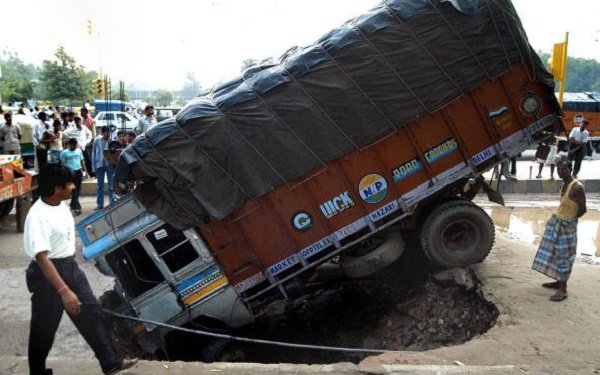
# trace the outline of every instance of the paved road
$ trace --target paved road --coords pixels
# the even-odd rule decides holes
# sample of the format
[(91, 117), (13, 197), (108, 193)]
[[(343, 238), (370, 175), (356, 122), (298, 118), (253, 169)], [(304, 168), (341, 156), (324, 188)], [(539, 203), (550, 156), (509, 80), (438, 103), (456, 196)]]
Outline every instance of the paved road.
[[(536, 247), (518, 242), (498, 233), (496, 244), (489, 258), (474, 268), (484, 284), (483, 294), (499, 307), (501, 314), (497, 323), (490, 331), (462, 345), (415, 353), (386, 354), (370, 357), (358, 366), (349, 364), (337, 364), (332, 366), (229, 364), (176, 363), (145, 361), (127, 374), (162, 374), (219, 373), (227, 374), (322, 373), (357, 374), (361, 373), (428, 374), (450, 373), (463, 374), (566, 374), (599, 373), (600, 361), (597, 350), (600, 345), (600, 326), (597, 321), (600, 311), (600, 275), (598, 267), (578, 259), (569, 287), (570, 297), (562, 303), (549, 302), (549, 291), (539, 286), (546, 279), (529, 269)], [(27, 374), (26, 350), (29, 315), (29, 297), (24, 284), (23, 272), (28, 262), (21, 248), (22, 236), (14, 231), (14, 226), (1, 228), (0, 277), (0, 367), (0, 374)], [(50, 364), (58, 374), (68, 375), (75, 374), (88, 375), (101, 373), (92, 353), (67, 319), (63, 319), (51, 356)], [(111, 280), (99, 276), (91, 264), (81, 262), (97, 292), (111, 287)], [(83, 198), (84, 214), (90, 214), (94, 204), (93, 198)]]

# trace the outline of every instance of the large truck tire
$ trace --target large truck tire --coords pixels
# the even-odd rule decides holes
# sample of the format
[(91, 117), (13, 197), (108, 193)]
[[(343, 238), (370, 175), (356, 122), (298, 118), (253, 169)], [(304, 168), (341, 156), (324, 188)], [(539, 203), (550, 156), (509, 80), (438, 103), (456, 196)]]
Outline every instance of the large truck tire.
[(15, 199), (8, 199), (8, 200), (1, 202), (0, 203), (0, 219), (3, 218), (9, 214), (12, 210), (14, 206)]
[(354, 278), (360, 278), (368, 276), (375, 273), (389, 265), (399, 258), (404, 251), (406, 246), (405, 242), (402, 236), (399, 232), (390, 232), (385, 238), (382, 244), (373, 250), (365, 254), (359, 256), (355, 256), (350, 254), (344, 255), (340, 260), (340, 265), (342, 270), (347, 277)]
[(424, 252), (429, 259), (438, 266), (445, 268), (462, 267), (482, 261), (490, 252), (495, 240), (495, 231), (493, 222), (484, 210), (470, 201), (461, 200), (444, 202), (434, 209), (427, 215), (421, 230), (421, 244)]

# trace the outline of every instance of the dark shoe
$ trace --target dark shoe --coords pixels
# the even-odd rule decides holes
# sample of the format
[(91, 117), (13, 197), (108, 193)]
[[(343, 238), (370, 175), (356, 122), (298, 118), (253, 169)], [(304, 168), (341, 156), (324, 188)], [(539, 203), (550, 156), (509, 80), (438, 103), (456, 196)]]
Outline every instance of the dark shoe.
[(81, 210), (74, 210), (73, 212), (73, 216), (79, 216), (81, 214)]
[(543, 283), (542, 286), (546, 288), (553, 289), (559, 289), (560, 283), (557, 281), (553, 282)]
[(107, 372), (106, 371), (106, 375), (112, 375), (128, 369), (134, 366), (138, 363), (138, 358), (133, 358), (135, 359), (123, 359), (121, 365)]
[(96, 206), (94, 209), (94, 211), (97, 211), (102, 209), (102, 207)]
[(567, 293), (559, 290), (560, 291), (558, 291), (550, 297), (550, 300), (556, 302), (562, 301), (566, 299), (568, 297)]
[(537, 175), (536, 177), (537, 179), (541, 179), (542, 177), (542, 175)]

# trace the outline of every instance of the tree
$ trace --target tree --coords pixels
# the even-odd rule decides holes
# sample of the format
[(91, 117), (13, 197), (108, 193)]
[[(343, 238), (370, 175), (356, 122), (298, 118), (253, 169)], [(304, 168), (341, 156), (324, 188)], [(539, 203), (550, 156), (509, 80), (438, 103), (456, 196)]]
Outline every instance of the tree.
[[(597, 60), (590, 59), (567, 57), (567, 64), (566, 81), (565, 92), (581, 92), (600, 91), (600, 64)], [(548, 61), (551, 55), (546, 52), (538, 52), (541, 60), (548, 66)]]
[(59, 102), (80, 101), (89, 101), (93, 99), (92, 87), (88, 75), (82, 66), (77, 64), (74, 58), (68, 55), (62, 46), (59, 46), (54, 55), (56, 59), (52, 61), (48, 60), (43, 61), (42, 70), (42, 79), (45, 85), (48, 99)]
[(183, 86), (182, 95), (183, 99), (189, 100), (199, 95), (201, 89), (201, 85), (192, 72), (188, 72), (186, 75), (186, 81)]
[(26, 65), (16, 54), (9, 51), (4, 51), (4, 58), (0, 60), (0, 68), (2, 72), (2, 77), (0, 80), (0, 91), (2, 99), (7, 102), (16, 102), (14, 101), (24, 102), (34, 97), (34, 89), (40, 72), (38, 68), (31, 64)]
[(159, 89), (155, 91), (154, 91), (150, 97), (149, 102), (155, 105), (160, 106), (165, 106), (170, 104), (173, 98), (173, 94), (169, 91), (164, 89)]

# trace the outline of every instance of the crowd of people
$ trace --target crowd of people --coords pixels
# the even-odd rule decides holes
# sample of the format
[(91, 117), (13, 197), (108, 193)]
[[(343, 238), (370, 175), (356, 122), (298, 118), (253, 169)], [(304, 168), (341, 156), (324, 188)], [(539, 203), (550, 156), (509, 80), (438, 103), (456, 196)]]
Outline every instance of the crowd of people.
[[(112, 202), (115, 198), (115, 191), (112, 183), (114, 168), (114, 164), (107, 160), (105, 150), (122, 148), (133, 142), (137, 134), (131, 130), (119, 130), (114, 127), (102, 126), (97, 134), (94, 120), (86, 107), (81, 107), (79, 111), (67, 111), (50, 107), (39, 110), (37, 107), (28, 111), (23, 108), (19, 108), (15, 116), (26, 116), (32, 118), (31, 137), (35, 154), (35, 167), (38, 171), (42, 169), (49, 163), (62, 163), (73, 171), (75, 187), (72, 192), (70, 207), (73, 215), (81, 215), (81, 207), (79, 200), (82, 180), (91, 177), (97, 177), (97, 203), (96, 210), (103, 208), (105, 199), (104, 188), (105, 181), (108, 182), (109, 198)], [(3, 152), (7, 154), (21, 154), (21, 148), (23, 137), (21, 126), (13, 120), (13, 114), (10, 110), (5, 113), (0, 106), (0, 114), (4, 121), (0, 125), (0, 138), (3, 142)], [(152, 106), (146, 107), (143, 128), (147, 129), (157, 122), (153, 118)]]

